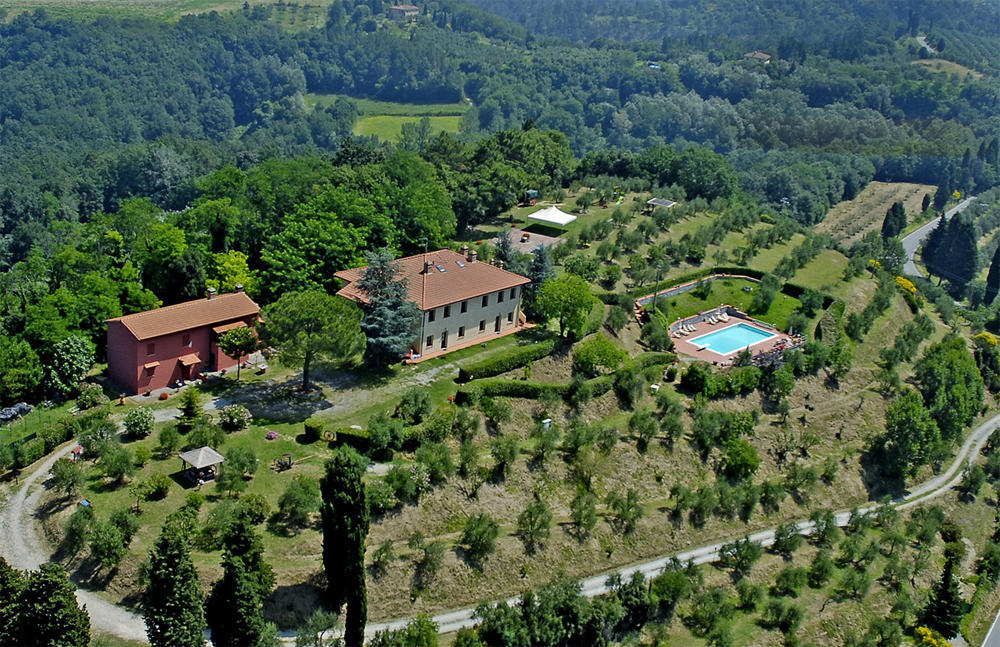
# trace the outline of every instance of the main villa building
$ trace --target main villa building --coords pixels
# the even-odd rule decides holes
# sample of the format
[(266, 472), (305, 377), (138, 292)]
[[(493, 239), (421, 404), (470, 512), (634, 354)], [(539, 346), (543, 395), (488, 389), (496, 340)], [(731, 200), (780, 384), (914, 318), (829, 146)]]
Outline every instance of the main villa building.
[[(434, 355), (468, 346), (498, 335), (514, 332), (525, 324), (521, 311), (522, 287), (531, 282), (528, 278), (503, 269), (502, 263), (494, 264), (477, 261), (477, 252), (463, 245), (461, 253), (443, 249), (398, 259), (399, 278), (405, 279), (408, 292), (408, 300), (417, 305), (422, 315), (411, 349), (411, 357)], [(357, 285), (366, 268), (360, 267), (339, 272), (334, 275), (347, 283), (337, 294), (363, 304), (368, 298)]]

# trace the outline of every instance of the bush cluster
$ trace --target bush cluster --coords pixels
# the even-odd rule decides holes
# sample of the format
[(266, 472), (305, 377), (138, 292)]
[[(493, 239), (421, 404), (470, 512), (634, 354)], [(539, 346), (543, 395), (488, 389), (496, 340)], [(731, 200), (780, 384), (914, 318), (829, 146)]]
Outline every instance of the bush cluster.
[(550, 355), (556, 349), (557, 339), (546, 339), (530, 345), (516, 347), (509, 351), (487, 359), (460, 367), (459, 382), (465, 382), (476, 379), (493, 377), (522, 367), (532, 362)]
[(249, 425), (252, 419), (252, 415), (245, 406), (237, 404), (232, 404), (224, 407), (220, 412), (220, 426), (228, 432), (240, 431), (246, 429)]

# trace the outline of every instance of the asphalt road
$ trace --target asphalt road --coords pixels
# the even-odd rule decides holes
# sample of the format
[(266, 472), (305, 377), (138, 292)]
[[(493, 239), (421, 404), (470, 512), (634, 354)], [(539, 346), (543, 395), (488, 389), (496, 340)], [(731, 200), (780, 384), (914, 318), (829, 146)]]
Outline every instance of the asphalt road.
[[(939, 223), (940, 219), (934, 219), (906, 236), (901, 241), (905, 251), (907, 259), (904, 268), (904, 274), (919, 277), (925, 276), (914, 263), (914, 257), (916, 252), (924, 241)], [(975, 196), (970, 196), (953, 208), (944, 214), (945, 220), (949, 220), (953, 215), (962, 211), (970, 205), (976, 198)]]
[[(42, 544), (38, 537), (34, 516), (43, 483), (55, 461), (70, 450), (74, 443), (68, 443), (44, 461), (13, 490), (0, 509), (0, 552), (13, 567), (21, 569), (35, 568), (49, 559), (41, 549)], [(999, 413), (972, 430), (945, 471), (913, 488), (892, 502), (900, 509), (905, 509), (941, 495), (959, 483), (964, 469), (978, 454), (1000, 422)], [(88, 608), (93, 630), (131, 640), (144, 640), (145, 628), (142, 618), (130, 611), (112, 604), (95, 592), (77, 589), (78, 600)], [(659, 575), (672, 558), (702, 564), (717, 561), (722, 542), (690, 549), (587, 578), (580, 582), (583, 595), (591, 597), (607, 593), (609, 576), (617, 572), (626, 580), (635, 572), (642, 572), (647, 578)], [(442, 633), (476, 625), (474, 606), (437, 614), (432, 618)], [(371, 637), (375, 632), (403, 628), (412, 618), (403, 618), (392, 621), (368, 624), (366, 634)], [(767, 546), (773, 543), (775, 527), (749, 534), (751, 539)], [(988, 636), (990, 647), (1000, 647), (1000, 628)], [(846, 525), (851, 512), (842, 510), (835, 515), (838, 525)], [(811, 533), (813, 523), (801, 520), (797, 525), (804, 534)], [(282, 641), (291, 642), (295, 639), (291, 632), (283, 632)], [(515, 604), (518, 598), (510, 598), (507, 604)], [(860, 510), (865, 511), (874, 509), (874, 504)], [(741, 538), (744, 534), (736, 534), (730, 540)]]

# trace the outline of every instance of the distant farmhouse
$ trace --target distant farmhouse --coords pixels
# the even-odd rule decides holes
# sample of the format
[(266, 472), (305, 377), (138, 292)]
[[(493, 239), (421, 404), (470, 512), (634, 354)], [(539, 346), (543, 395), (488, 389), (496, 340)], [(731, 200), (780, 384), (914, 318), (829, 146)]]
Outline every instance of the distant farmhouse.
[[(478, 261), (476, 252), (463, 245), (461, 254), (445, 249), (398, 259), (399, 277), (406, 280), (408, 297), (422, 312), (419, 328), (415, 330), (411, 353), (415, 356), (440, 353), (469, 346), (500, 334), (515, 332), (524, 325), (521, 304), (523, 286), (531, 282), (528, 278), (503, 269), (502, 263), (495, 265)], [(334, 275), (348, 283), (336, 294), (364, 304), (368, 298), (357, 285), (366, 267), (360, 267), (339, 272)]]
[(259, 316), (260, 307), (242, 291), (216, 296), (211, 287), (206, 298), (107, 320), (109, 375), (118, 386), (130, 393), (143, 393), (169, 386), (180, 380), (194, 379), (203, 372), (233, 368), (238, 361), (224, 354), (216, 345), (220, 334), (237, 327), (255, 326)]
[(766, 64), (770, 63), (771, 59), (771, 55), (767, 53), (759, 51), (753, 51), (745, 54), (743, 58), (746, 60), (756, 61), (761, 63)]
[(414, 20), (419, 14), (419, 8), (413, 5), (407, 4), (399, 5), (390, 6), (387, 11), (387, 18), (394, 20)]

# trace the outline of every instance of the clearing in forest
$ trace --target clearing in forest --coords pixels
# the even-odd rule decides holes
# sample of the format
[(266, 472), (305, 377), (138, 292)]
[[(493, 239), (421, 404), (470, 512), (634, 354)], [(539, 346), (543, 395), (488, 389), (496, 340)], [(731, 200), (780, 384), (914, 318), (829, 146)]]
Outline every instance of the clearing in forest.
[(886, 212), (895, 201), (902, 201), (906, 211), (908, 225), (920, 217), (923, 197), (927, 194), (933, 195), (937, 188), (932, 185), (909, 183), (889, 183), (872, 181), (855, 199), (839, 203), (832, 208), (824, 220), (815, 227), (817, 232), (830, 234), (839, 242), (847, 246), (857, 242), (869, 231), (880, 231)]

